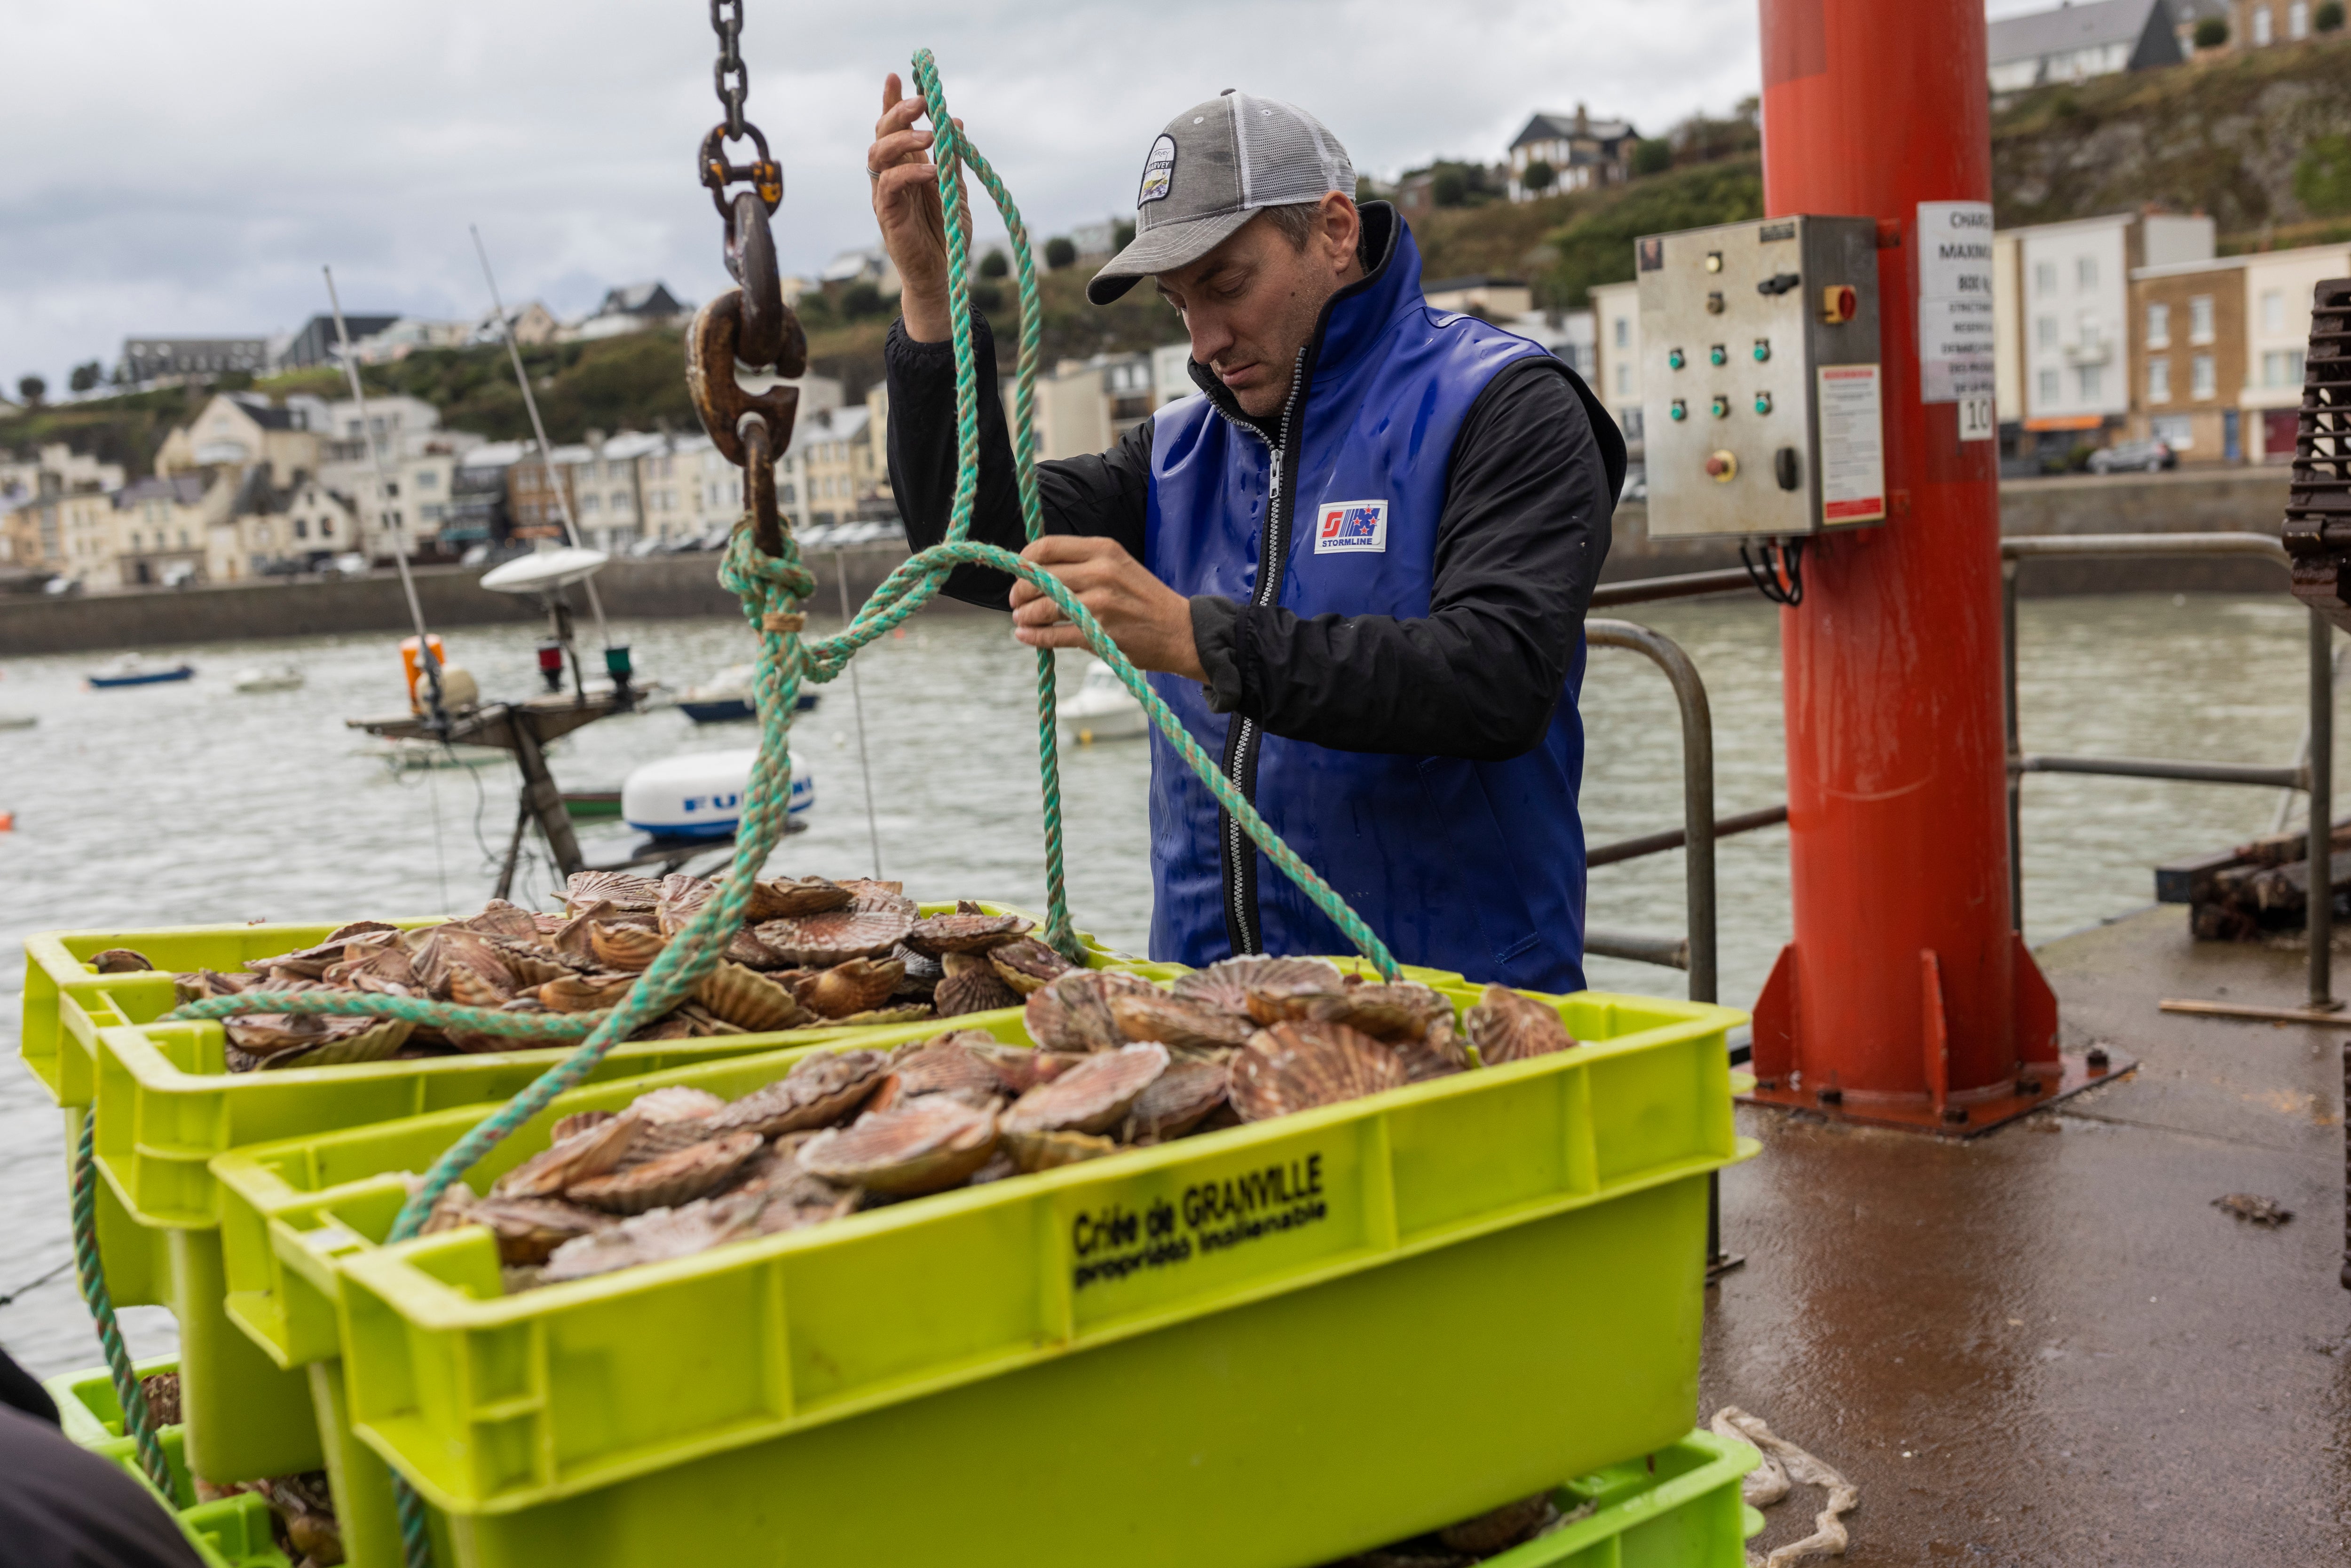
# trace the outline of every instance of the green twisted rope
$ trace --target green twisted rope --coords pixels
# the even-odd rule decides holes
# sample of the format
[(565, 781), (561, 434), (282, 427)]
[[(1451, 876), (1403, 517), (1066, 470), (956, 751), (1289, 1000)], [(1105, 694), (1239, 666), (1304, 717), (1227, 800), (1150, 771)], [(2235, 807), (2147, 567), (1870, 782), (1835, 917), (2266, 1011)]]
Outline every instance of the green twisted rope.
[[(670, 1009), (716, 962), (748, 907), (752, 883), (783, 831), (789, 794), (789, 726), (801, 682), (835, 679), (856, 652), (896, 628), (935, 597), (957, 565), (982, 565), (1029, 582), (1051, 601), (1141, 704), (1154, 724), (1248, 835), (1389, 980), (1400, 972), (1388, 948), (1328, 883), (1293, 852), (1225, 776), (1084, 606), (1050, 572), (1000, 549), (968, 540), (978, 474), (978, 411), (968, 283), (970, 215), (960, 171), (968, 166), (998, 205), (1011, 235), (1023, 308), (1013, 415), (1016, 473), (1026, 533), (1033, 541), (1043, 530), (1035, 470), (1034, 389), (1041, 329), (1029, 235), (1008, 190), (952, 120), (930, 50), (916, 53), (913, 71), (933, 126), (949, 258), (949, 303), (956, 378), (958, 479), (946, 538), (896, 568), (840, 633), (804, 642), (792, 628), (815, 585), (788, 529), (779, 557), (757, 550), (747, 517), (731, 537), (720, 573), (760, 641), (753, 687), (763, 735), (726, 878), (613, 1009), (561, 1020), (378, 994), (246, 993), (188, 1005), (167, 1016), (175, 1019), (266, 1012), (371, 1014), (499, 1033), (553, 1035), (586, 1026), (589, 1038), (439, 1157), (397, 1216), (388, 1243), (415, 1237), (442, 1193), (497, 1144), (586, 1077), (614, 1045)], [(1044, 800), (1049, 893), (1048, 941), (1074, 958), (1077, 945), (1066, 902), (1052, 653), (1038, 651), (1040, 774)], [(409, 1568), (432, 1568), (423, 1500), (398, 1475), (393, 1478)], [(93, 1221), (88, 1230), (90, 1278), (98, 1278)], [(77, 1212), (77, 1244), (86, 1229)]]
[(84, 1108), (74, 1164), (70, 1207), (78, 1278), (85, 1301), (96, 1323), (125, 1431), (133, 1437), (141, 1468), (169, 1504), (176, 1506), (172, 1476), (158, 1438), (141, 1385), (130, 1359), (105, 1281), (98, 1245), (95, 1217), (97, 1176), (94, 1155), (95, 1105)]
[(586, 1037), (610, 1015), (607, 1009), (565, 1014), (517, 1013), (388, 994), (336, 991), (283, 992), (263, 990), (230, 994), (183, 1004), (167, 1015), (167, 1021), (223, 1019), (249, 1015), (342, 1015), (392, 1018), (431, 1028), (454, 1028), (474, 1032), (559, 1040)]

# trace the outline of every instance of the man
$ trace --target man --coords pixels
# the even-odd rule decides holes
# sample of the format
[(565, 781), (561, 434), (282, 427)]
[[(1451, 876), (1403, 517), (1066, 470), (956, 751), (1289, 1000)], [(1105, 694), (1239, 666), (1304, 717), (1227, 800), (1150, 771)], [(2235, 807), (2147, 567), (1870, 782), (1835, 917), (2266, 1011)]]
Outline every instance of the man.
[[(1089, 298), (1105, 305), (1147, 277), (1185, 323), (1200, 397), (1165, 405), (1103, 454), (1039, 465), (1046, 537), (1028, 544), (1018, 505), (990, 336), (975, 311), (982, 431), (981, 473), (971, 535), (1046, 567), (1088, 607), (1238, 789), (1404, 960), (1546, 991), (1581, 988), (1585, 859), (1580, 821), (1582, 622), (1604, 555), (1625, 460), (1621, 437), (1579, 377), (1531, 340), (1425, 305), (1413, 236), (1386, 204), (1355, 206), (1353, 166), (1335, 137), (1302, 110), (1228, 91), (1176, 117), (1149, 149), (1137, 196), (1136, 237), (1090, 282)], [(930, 134), (892, 76), (867, 161), (877, 218), (904, 288), (886, 350), (891, 481), (917, 546), (944, 535), (957, 469), (946, 256)], [(1343, 935), (1250, 843), (1163, 736), (1152, 737), (1153, 957), (1197, 965), (1238, 953), (1346, 953)], [(1033, 647), (1082, 646), (1050, 599), (1004, 574), (964, 568), (946, 587), (958, 599), (1012, 610), (1017, 638)]]

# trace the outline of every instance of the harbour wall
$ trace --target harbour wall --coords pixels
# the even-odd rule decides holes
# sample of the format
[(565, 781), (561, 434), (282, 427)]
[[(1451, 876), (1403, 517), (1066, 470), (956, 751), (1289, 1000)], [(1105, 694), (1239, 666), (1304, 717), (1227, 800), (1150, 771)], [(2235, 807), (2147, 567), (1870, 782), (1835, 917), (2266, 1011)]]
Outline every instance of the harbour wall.
[[(62, 598), (12, 596), (0, 600), (0, 655), (85, 652), (360, 632), (405, 631), (412, 624), (396, 572), (382, 570), (364, 578), (332, 580), (266, 580)], [(2147, 532), (2243, 531), (2276, 535), (2287, 495), (2283, 468), (2010, 480), (2000, 487), (2003, 534), (2053, 536)], [(2277, 567), (2253, 558), (2033, 560), (2020, 572), (2020, 592), (2033, 596), (2148, 591), (2283, 592), (2283, 575)], [(617, 559), (595, 579), (605, 613), (616, 619), (739, 615), (737, 602), (717, 583), (716, 553)], [(1619, 581), (1739, 565), (1735, 541), (1652, 540), (1645, 505), (1620, 507), (1603, 580)], [(535, 601), (483, 591), (476, 570), (437, 567), (413, 574), (427, 623), (437, 628), (541, 621)], [(861, 602), (905, 556), (903, 545), (868, 545), (839, 552), (816, 550), (808, 563), (819, 580), (810, 606), (820, 615), (839, 602), (839, 578), (845, 576), (851, 602)], [(925, 613), (977, 613), (971, 608), (941, 597)]]

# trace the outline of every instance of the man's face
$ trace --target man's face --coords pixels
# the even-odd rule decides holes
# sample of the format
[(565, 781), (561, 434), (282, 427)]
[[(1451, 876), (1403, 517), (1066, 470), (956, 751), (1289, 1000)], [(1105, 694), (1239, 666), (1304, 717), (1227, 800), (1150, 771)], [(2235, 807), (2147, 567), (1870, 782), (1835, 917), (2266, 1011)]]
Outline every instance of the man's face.
[(1335, 193), (1324, 196), (1305, 246), (1296, 247), (1262, 213), (1196, 262), (1155, 278), (1159, 292), (1182, 316), (1189, 335), (1192, 359), (1213, 371), (1245, 413), (1261, 418), (1280, 412), (1289, 395), (1299, 353), (1312, 334), (1323, 306), (1335, 292), (1363, 274), (1355, 254), (1361, 222), (1352, 200)]

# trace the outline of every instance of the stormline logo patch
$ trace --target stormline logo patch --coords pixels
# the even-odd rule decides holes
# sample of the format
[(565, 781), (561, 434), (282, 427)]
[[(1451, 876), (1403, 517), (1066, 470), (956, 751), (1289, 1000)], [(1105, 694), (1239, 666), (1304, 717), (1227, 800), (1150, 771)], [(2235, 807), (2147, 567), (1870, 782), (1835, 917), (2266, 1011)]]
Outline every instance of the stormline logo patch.
[(1314, 553), (1384, 552), (1388, 504), (1385, 499), (1327, 502), (1319, 510)]

